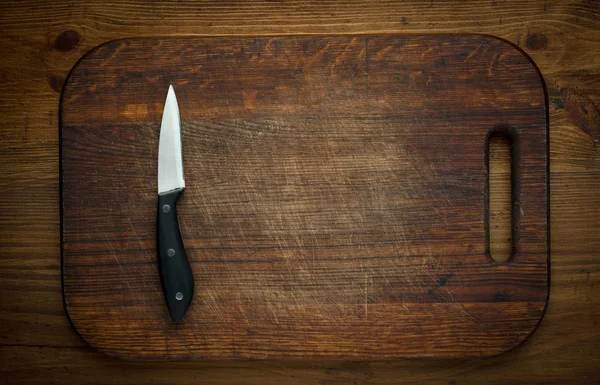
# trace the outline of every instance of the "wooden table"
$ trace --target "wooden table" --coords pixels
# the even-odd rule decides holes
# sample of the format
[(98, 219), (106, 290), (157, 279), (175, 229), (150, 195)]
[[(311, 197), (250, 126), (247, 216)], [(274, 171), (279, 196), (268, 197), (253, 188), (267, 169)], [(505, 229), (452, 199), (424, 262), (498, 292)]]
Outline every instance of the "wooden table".
[[(30, 1), (0, 4), (0, 45), (3, 50), (0, 77), (3, 86), (0, 106), (1, 138), (0, 165), (2, 257), (0, 261), (0, 378), (11, 383), (266, 383), (412, 383), (416, 384), (597, 383), (600, 379), (600, 299), (595, 297), (600, 287), (600, 126), (600, 2), (590, 1), (489, 1), (485, 2), (445, 1), (382, 2), (361, 0), (345, 2), (298, 1), (236, 2), (143, 2), (73, 1), (66, 3)], [(518, 45), (534, 59), (545, 79), (549, 100), (551, 172), (551, 294), (547, 313), (539, 328), (523, 346), (495, 358), (465, 361), (429, 360), (407, 360), (367, 362), (312, 361), (276, 361), (131, 363), (103, 356), (87, 346), (70, 326), (63, 310), (60, 281), (58, 159), (58, 110), (60, 90), (69, 70), (84, 53), (96, 45), (109, 40), (135, 36), (270, 36), (274, 35), (385, 34), (478, 33), (499, 36)]]

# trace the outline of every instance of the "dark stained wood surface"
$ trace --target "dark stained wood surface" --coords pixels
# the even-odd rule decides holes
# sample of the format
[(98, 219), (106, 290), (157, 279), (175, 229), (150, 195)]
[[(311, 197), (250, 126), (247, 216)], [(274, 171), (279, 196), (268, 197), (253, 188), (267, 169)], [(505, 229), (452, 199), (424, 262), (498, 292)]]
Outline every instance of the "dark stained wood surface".
[[(547, 144), (546, 104), (542, 80), (527, 56), (509, 43), (486, 36), (373, 37), (139, 40), (115, 41), (95, 49), (81, 60), (68, 78), (61, 103), (64, 293), (66, 306), (74, 326), (89, 343), (107, 353), (130, 358), (242, 358), (331, 357), (384, 358), (410, 356), (465, 357), (497, 354), (521, 343), (541, 319), (547, 295)], [(195, 300), (183, 321), (173, 326), (164, 304), (157, 269), (155, 229), (158, 136), (165, 95), (170, 83), (176, 90), (180, 107), (187, 190), (178, 206), (181, 228), (196, 280)], [(492, 134), (507, 134), (513, 141), (514, 254), (509, 262), (497, 264), (488, 256), (486, 139)]]
[[(600, 43), (599, 2), (584, 0), (550, 1), (421, 1), (383, 2), (364, 0), (340, 2), (325, 1), (245, 2), (218, 1), (172, 2), (74, 0), (67, 3), (30, 1), (0, 2), (0, 43), (3, 54), (0, 67), (3, 91), (0, 96), (0, 188), (0, 205), (5, 208), (0, 215), (2, 255), (0, 259), (0, 378), (10, 384), (197, 384), (201, 383), (220, 384), (482, 384), (597, 384), (600, 377), (600, 284), (600, 194), (600, 173), (598, 107), (600, 100)], [(499, 36), (523, 48), (532, 57), (544, 76), (549, 96), (550, 147), (551, 269), (550, 299), (544, 319), (534, 334), (516, 350), (491, 358), (471, 360), (403, 359), (365, 362), (320, 360), (300, 361), (165, 362), (137, 363), (111, 358), (87, 346), (70, 325), (63, 310), (60, 279), (58, 159), (58, 110), (60, 90), (70, 69), (85, 52), (106, 41), (135, 36), (248, 36), (343, 33), (348, 34), (414, 34), (483, 33)]]

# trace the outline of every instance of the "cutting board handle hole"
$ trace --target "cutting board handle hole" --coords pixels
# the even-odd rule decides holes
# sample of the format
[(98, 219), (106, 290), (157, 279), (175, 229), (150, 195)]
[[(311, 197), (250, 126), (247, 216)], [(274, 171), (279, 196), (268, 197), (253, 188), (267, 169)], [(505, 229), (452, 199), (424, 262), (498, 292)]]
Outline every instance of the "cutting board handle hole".
[(513, 199), (514, 195), (513, 176), (513, 141), (510, 129), (498, 128), (491, 131), (486, 138), (486, 160), (487, 172), (486, 217), (487, 253), (495, 262), (500, 263), (508, 261), (514, 253)]

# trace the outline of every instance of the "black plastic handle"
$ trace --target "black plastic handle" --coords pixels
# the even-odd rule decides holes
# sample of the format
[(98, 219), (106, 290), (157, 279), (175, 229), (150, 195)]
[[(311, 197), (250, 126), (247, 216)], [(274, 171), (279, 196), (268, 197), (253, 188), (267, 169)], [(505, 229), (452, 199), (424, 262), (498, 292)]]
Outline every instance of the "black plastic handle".
[(192, 270), (184, 248), (177, 216), (176, 203), (184, 190), (180, 189), (159, 194), (158, 199), (157, 228), (157, 245), (160, 275), (166, 303), (172, 320), (176, 323), (184, 316), (192, 301), (194, 289), (194, 284)]

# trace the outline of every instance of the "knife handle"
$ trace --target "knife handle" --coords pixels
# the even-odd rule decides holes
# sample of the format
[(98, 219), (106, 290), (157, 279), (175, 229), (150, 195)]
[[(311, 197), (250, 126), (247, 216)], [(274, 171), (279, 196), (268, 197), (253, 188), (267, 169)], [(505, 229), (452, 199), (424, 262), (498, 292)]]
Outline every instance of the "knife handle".
[(194, 286), (193, 276), (190, 264), (185, 251), (177, 215), (176, 202), (185, 189), (179, 189), (159, 194), (158, 199), (157, 222), (157, 246), (161, 281), (166, 302), (172, 320), (175, 324), (184, 316), (192, 301)]

